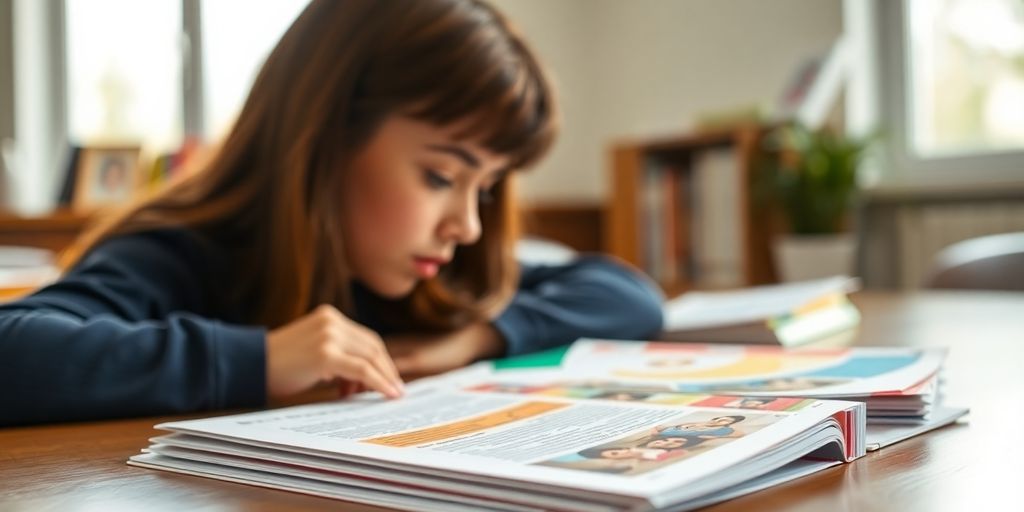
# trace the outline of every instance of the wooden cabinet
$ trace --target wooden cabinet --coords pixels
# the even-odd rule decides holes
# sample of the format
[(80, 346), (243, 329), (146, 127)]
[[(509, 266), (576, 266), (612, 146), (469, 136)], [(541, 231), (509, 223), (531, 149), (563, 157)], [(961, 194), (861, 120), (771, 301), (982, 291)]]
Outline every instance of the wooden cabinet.
[[(610, 146), (610, 195), (605, 218), (605, 250), (643, 269), (671, 294), (694, 288), (721, 288), (777, 282), (770, 247), (773, 229), (772, 215), (755, 193), (754, 161), (767, 128), (747, 125), (736, 129), (704, 132), (674, 137), (619, 142)], [(709, 261), (711, 249), (718, 251), (719, 262)]]

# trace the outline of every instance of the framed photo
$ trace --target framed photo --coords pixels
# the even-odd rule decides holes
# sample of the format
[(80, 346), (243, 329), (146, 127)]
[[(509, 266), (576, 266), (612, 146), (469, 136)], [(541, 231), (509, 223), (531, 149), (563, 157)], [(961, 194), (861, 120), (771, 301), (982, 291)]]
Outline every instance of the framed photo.
[(134, 198), (142, 183), (142, 178), (139, 166), (140, 147), (135, 146), (123, 147), (85, 147), (81, 149), (74, 172), (74, 190), (71, 200), (72, 209), (78, 211), (90, 211), (99, 208), (122, 205)]

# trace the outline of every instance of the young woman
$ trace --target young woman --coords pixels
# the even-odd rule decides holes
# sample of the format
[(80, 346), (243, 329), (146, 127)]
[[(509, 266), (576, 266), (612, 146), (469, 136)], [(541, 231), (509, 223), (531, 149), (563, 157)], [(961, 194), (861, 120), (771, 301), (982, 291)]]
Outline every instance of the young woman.
[(315, 0), (302, 13), (265, 62), (234, 127), (215, 156), (198, 172), (87, 234), (63, 279), (25, 299), (0, 307), (0, 425), (260, 406), (323, 385), (373, 389), (393, 398), (402, 395), (402, 378), (441, 372), (484, 358), (520, 354), (566, 343), (580, 336), (646, 337), (661, 327), (660, 296), (640, 275), (600, 257), (584, 257), (569, 265), (519, 268), (514, 259), (510, 173), (535, 163), (552, 143), (556, 129), (553, 93), (533, 54), (500, 14), (477, 0)]

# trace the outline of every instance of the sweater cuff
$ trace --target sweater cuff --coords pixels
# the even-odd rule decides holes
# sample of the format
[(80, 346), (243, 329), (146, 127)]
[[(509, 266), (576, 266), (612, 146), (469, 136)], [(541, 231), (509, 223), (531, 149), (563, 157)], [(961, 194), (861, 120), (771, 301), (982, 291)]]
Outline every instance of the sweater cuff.
[(216, 326), (216, 393), (217, 408), (252, 407), (263, 407), (266, 403), (266, 329), (262, 327), (231, 325), (219, 323)]

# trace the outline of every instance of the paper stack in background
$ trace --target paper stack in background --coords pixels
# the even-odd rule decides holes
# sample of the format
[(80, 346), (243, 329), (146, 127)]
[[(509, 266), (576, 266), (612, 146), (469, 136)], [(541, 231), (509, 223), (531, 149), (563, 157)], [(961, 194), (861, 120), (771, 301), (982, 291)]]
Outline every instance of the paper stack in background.
[(859, 288), (859, 280), (843, 276), (835, 276), (829, 278), (802, 282), (746, 288), (737, 290), (706, 292), (689, 292), (666, 302), (663, 308), (665, 327), (657, 339), (696, 342), (755, 343), (794, 346), (825, 339), (852, 335), (860, 320), (860, 313), (846, 296)]
[(60, 276), (60, 270), (56, 264), (54, 254), (49, 250), (31, 247), (9, 246), (0, 246), (0, 302), (14, 300), (54, 281)]
[(890, 347), (809, 347), (791, 348), (757, 345), (698, 344), (672, 342), (579, 340), (567, 349), (495, 364), (495, 381), (505, 383), (505, 389), (529, 389), (533, 392), (563, 393), (578, 397), (602, 399), (609, 396), (645, 401), (655, 394), (676, 393), (683, 397), (696, 394), (737, 396), (747, 407), (770, 406), (775, 400), (801, 398), (853, 400), (866, 403), (868, 418), (868, 448), (876, 449), (952, 422), (966, 413), (967, 409), (942, 406), (939, 374), (946, 355), (945, 349), (921, 349)]

